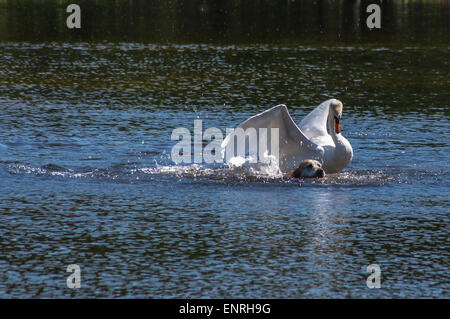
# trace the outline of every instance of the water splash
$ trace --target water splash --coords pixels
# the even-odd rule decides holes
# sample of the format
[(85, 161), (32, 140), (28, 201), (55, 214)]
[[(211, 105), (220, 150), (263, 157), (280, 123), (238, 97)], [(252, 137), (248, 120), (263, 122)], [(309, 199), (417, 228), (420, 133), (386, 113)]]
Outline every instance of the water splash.
[(201, 179), (205, 181), (246, 182), (256, 182), (320, 187), (333, 185), (354, 186), (381, 186), (389, 184), (410, 184), (430, 179), (430, 174), (435, 177), (436, 182), (440, 182), (445, 176), (439, 175), (439, 172), (431, 172), (427, 170), (394, 169), (390, 168), (375, 170), (350, 170), (335, 174), (330, 174), (322, 178), (288, 179), (284, 178), (273, 159), (266, 162), (256, 163), (249, 163), (249, 160), (237, 159), (227, 166), (209, 167), (197, 164), (187, 165), (158, 165), (150, 167), (135, 167), (117, 166), (106, 168), (94, 168), (70, 169), (54, 164), (49, 164), (39, 167), (33, 167), (21, 164), (11, 164), (7, 166), (7, 172), (14, 175), (19, 174), (60, 178), (81, 179), (103, 179), (128, 183), (141, 182), (152, 182), (171, 177), (188, 181)]
[(245, 158), (240, 156), (234, 157), (228, 160), (226, 165), (232, 170), (238, 172), (242, 172), (247, 175), (258, 177), (267, 178), (282, 178), (283, 174), (280, 170), (278, 161), (276, 157), (265, 152), (258, 162), (254, 157), (250, 156)]

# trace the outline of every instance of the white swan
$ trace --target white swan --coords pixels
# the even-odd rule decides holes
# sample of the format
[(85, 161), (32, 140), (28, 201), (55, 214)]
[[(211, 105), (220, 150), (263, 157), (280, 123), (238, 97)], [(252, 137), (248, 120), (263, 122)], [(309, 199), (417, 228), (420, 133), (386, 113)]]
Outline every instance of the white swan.
[[(326, 173), (335, 173), (339, 172), (349, 165), (353, 156), (353, 151), (351, 145), (346, 138), (342, 136), (340, 124), (342, 115), (343, 104), (338, 100), (331, 99), (324, 102), (317, 107), (302, 120), (299, 126), (296, 125), (289, 113), (286, 106), (281, 104), (252, 117), (240, 124), (237, 128), (241, 128), (245, 131), (249, 128), (255, 128), (259, 145), (265, 144), (270, 155), (272, 153), (271, 132), (271, 128), (278, 128), (279, 136), (279, 159), (278, 157), (280, 171), (284, 173), (290, 170), (297, 168), (303, 159), (315, 159), (322, 163), (322, 166)], [(234, 133), (230, 133), (225, 139), (222, 144), (222, 153), (225, 158), (225, 151), (229, 151), (227, 146), (231, 138), (234, 138)], [(267, 128), (267, 136), (259, 136), (260, 128)], [(234, 151), (236, 155), (236, 145)], [(329, 133), (327, 130), (327, 122)]]

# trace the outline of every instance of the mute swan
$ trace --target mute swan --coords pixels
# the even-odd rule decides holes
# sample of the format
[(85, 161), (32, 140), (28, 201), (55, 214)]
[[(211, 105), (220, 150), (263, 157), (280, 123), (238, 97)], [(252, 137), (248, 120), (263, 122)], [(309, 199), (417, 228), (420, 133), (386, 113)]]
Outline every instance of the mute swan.
[[(297, 167), (305, 159), (313, 159), (319, 161), (326, 173), (336, 173), (348, 166), (352, 159), (353, 155), (353, 151), (351, 145), (346, 138), (342, 136), (340, 127), (343, 105), (339, 100), (331, 99), (324, 102), (317, 107), (302, 120), (298, 127), (293, 121), (285, 105), (281, 104), (252, 117), (241, 123), (237, 128), (242, 128), (246, 133), (248, 128), (255, 128), (259, 146), (266, 143), (266, 147), (269, 154), (273, 154), (271, 136), (272, 128), (278, 128), (278, 155), (278, 164), (281, 172), (285, 173)], [(222, 144), (222, 155), (225, 157), (226, 152), (230, 151), (227, 146), (231, 138), (234, 138), (235, 133), (233, 132), (226, 137)], [(266, 134), (259, 136), (262, 128)], [(233, 141), (234, 149), (234, 154), (236, 154), (236, 146)], [(226, 156), (227, 160), (232, 156)], [(329, 133), (327, 130), (327, 122)]]

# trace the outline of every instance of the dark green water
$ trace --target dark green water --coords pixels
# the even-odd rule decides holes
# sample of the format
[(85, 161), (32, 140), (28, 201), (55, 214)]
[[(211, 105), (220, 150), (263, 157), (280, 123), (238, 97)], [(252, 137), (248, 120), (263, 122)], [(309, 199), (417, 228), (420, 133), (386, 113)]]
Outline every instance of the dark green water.
[[(450, 34), (449, 13), (450, 4), (446, 0), (422, 1), (406, 1), (352, 0), (348, 1), (318, 0), (256, 0), (252, 1), (232, 0), (209, 1), (205, 0), (165, 0), (120, 0), (113, 3), (108, 0), (82, 0), (74, 2), (80, 5), (82, 18), (81, 29), (67, 29), (66, 24), (67, 16), (66, 7), (74, 1), (60, 0), (31, 1), (27, 0), (0, 0), (0, 41), (111, 41), (163, 43), (225, 43), (230, 44), (257, 43), (301, 43), (305, 44), (356, 43), (379, 43), (426, 44), (448, 43)], [(366, 11), (368, 4), (379, 4), (381, 9), (381, 29), (368, 29), (365, 21), (369, 15)]]
[[(202, 10), (203, 1), (184, 6), (181, 1), (120, 2), (115, 7), (98, 0), (95, 5), (86, 3), (82, 14), (87, 18), (79, 34), (69, 34), (64, 28), (66, 2), (0, 1), (0, 212), (0, 297), (200, 297), (295, 298), (314, 297), (345, 298), (403, 297), (410, 298), (449, 298), (449, 195), (450, 159), (448, 2), (385, 2), (384, 28), (371, 32), (361, 27), (352, 27), (363, 11), (355, 2), (291, 2), (258, 2), (258, 6), (224, 1)], [(216, 127), (223, 131), (276, 104), (285, 103), (297, 123), (318, 104), (334, 96), (344, 102), (343, 132), (354, 148), (354, 160), (341, 174), (318, 180), (284, 181), (218, 165), (175, 165), (168, 156), (175, 142), (170, 139), (173, 128), (185, 127), (192, 131), (194, 119), (203, 119), (203, 128)], [(380, 290), (366, 287), (366, 266), (377, 263), (383, 272)], [(77, 263), (82, 270), (81, 289), (68, 289), (66, 266)], [(20, 23), (31, 7), (28, 23)], [(104, 26), (100, 29), (90, 28), (97, 21)], [(149, 15), (150, 27), (141, 20)]]

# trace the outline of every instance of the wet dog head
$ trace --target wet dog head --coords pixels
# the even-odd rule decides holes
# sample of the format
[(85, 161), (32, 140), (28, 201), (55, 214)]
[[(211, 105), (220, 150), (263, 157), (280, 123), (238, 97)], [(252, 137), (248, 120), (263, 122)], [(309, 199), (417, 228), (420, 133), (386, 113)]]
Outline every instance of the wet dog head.
[(290, 174), (286, 177), (303, 178), (325, 177), (325, 172), (322, 167), (321, 163), (315, 160), (307, 159), (308, 160), (303, 160), (297, 169), (296, 169)]

